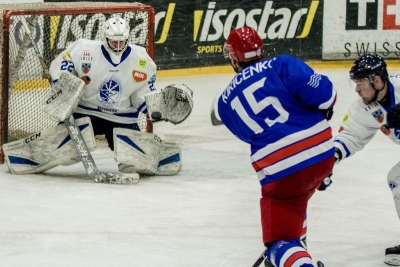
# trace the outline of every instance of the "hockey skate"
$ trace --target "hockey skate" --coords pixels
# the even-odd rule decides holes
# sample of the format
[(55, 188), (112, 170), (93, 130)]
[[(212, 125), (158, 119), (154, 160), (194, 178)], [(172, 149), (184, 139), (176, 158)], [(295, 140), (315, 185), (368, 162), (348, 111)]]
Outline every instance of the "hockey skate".
[(400, 266), (400, 244), (399, 246), (391, 247), (386, 249), (385, 253), (385, 257), (384, 262), (385, 263), (392, 266)]
[(265, 266), (266, 267), (276, 267), (267, 259), (266, 258), (264, 262)]

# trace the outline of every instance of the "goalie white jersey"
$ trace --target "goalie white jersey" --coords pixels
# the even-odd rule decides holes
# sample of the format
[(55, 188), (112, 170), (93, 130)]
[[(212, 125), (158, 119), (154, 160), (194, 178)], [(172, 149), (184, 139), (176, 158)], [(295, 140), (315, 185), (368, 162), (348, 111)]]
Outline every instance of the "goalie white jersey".
[(68, 71), (80, 78), (85, 82), (85, 88), (81, 99), (75, 112), (88, 115), (92, 115), (115, 122), (128, 124), (137, 122), (139, 113), (147, 113), (144, 97), (155, 91), (154, 83), (156, 79), (156, 66), (144, 48), (134, 45), (129, 44), (127, 50), (123, 53), (120, 64), (114, 64), (103, 46), (101, 41), (96, 41), (83, 39), (79, 39), (73, 43), (54, 60), (51, 62), (50, 71), (53, 83), (56, 83), (62, 72)]
[[(371, 140), (377, 132), (382, 132), (390, 138), (395, 144), (400, 144), (400, 130), (388, 129), (385, 127), (386, 121), (386, 117), (389, 106), (384, 106), (375, 101), (367, 106), (360, 97), (351, 105), (343, 120), (339, 130), (340, 133), (335, 137), (335, 147), (341, 151), (343, 158), (346, 158), (363, 149), (366, 144)], [(389, 76), (388, 88), (391, 102), (390, 106), (400, 102), (400, 75)]]

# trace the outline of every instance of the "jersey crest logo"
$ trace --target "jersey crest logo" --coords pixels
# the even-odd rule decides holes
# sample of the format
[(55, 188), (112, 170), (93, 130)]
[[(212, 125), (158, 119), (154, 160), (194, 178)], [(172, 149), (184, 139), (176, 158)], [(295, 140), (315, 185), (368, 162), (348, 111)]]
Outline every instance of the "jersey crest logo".
[(374, 118), (380, 123), (382, 123), (384, 118), (383, 117), (383, 113), (381, 109), (379, 109), (371, 113)]
[(112, 78), (104, 81), (100, 86), (99, 95), (101, 103), (105, 104), (106, 105), (112, 105), (116, 103), (119, 99), (120, 98), (122, 89), (120, 81), (114, 78)]
[(91, 78), (90, 77), (85, 75), (86, 76), (82, 76), (81, 78), (85, 83), (85, 85), (89, 85), (91, 81)]
[(132, 78), (135, 83), (142, 82), (146, 80), (147, 80), (147, 74), (143, 72), (138, 72), (140, 71), (133, 70), (132, 73)]
[(146, 68), (147, 66), (147, 60), (143, 58), (139, 58), (138, 67), (141, 68)]
[(82, 63), (81, 68), (83, 73), (87, 74), (91, 69), (91, 63)]

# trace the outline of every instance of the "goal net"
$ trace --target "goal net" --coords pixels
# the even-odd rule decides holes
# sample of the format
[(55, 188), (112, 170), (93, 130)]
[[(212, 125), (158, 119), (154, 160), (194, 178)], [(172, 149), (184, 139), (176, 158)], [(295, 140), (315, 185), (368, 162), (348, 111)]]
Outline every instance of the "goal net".
[[(13, 140), (22, 139), (45, 128), (56, 125), (41, 109), (45, 99), (49, 92), (50, 86), (31, 40), (32, 37), (46, 66), (50, 66), (51, 61), (71, 43), (80, 38), (100, 40), (100, 30), (104, 22), (110, 17), (117, 16), (124, 18), (130, 24), (130, 43), (145, 47), (149, 55), (154, 58), (154, 10), (151, 6), (140, 3), (91, 2), (0, 4), (0, 25), (2, 29), (0, 36), (0, 43), (1, 47), (0, 60), (1, 93), (0, 98), (0, 146)], [(151, 123), (142, 113), (139, 117), (139, 126), (142, 131), (151, 131)], [(30, 24), (31, 30), (31, 37), (26, 30), (22, 22), (29, 22), (34, 19), (36, 24)], [(4, 155), (1, 149), (0, 162), (4, 164)]]

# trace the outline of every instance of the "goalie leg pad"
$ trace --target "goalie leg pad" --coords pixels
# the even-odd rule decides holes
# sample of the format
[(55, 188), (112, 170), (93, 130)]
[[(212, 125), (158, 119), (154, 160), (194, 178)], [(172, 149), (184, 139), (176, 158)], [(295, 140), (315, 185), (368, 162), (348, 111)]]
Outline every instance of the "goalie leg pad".
[(140, 132), (132, 130), (120, 128), (114, 128), (114, 155), (115, 161), (121, 163), (119, 166), (121, 172), (135, 172), (147, 175), (172, 175), (177, 173), (182, 169), (181, 154), (181, 147), (180, 143), (173, 140), (162, 140), (156, 135), (149, 133)]
[(393, 197), (398, 216), (400, 219), (400, 162), (397, 163), (397, 164), (392, 167), (387, 176), (387, 178), (388, 184), (392, 192)]
[[(16, 174), (20, 174), (41, 173), (46, 171), (59, 165), (68, 165), (76, 163), (80, 161), (79, 153), (77, 153), (73, 143), (64, 124), (58, 124), (60, 125), (45, 129), (40, 132), (23, 139), (8, 143), (3, 145), (3, 149), (7, 165), (11, 173)], [(90, 151), (95, 150), (96, 144), (93, 131), (89, 117), (85, 117), (80, 119), (76, 120), (78, 126)]]

